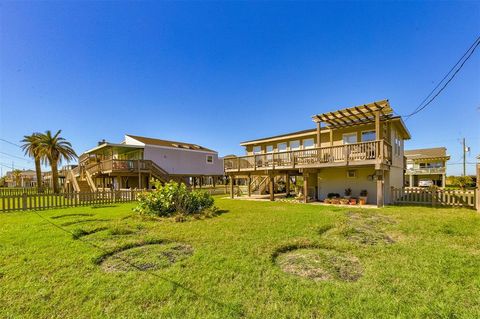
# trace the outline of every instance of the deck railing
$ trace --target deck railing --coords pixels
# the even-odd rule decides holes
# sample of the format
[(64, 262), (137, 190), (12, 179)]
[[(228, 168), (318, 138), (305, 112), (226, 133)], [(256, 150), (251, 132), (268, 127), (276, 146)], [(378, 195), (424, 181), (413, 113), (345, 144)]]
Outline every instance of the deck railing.
[(224, 159), (224, 165), (225, 171), (239, 170), (276, 169), (302, 167), (322, 166), (331, 163), (340, 163), (351, 164), (356, 162), (380, 159), (386, 161), (391, 161), (391, 145), (387, 142), (383, 140), (375, 141), (365, 142), (336, 146), (298, 150), (274, 153), (267, 153), (245, 156), (228, 158)]
[(410, 168), (406, 170), (406, 174), (410, 175), (419, 174), (444, 174), (446, 171), (445, 167), (440, 167), (438, 168)]
[(394, 204), (401, 205), (416, 205), (439, 206), (465, 207), (470, 208), (475, 208), (475, 200), (478, 190), (447, 190), (435, 187), (424, 188), (416, 187), (411, 187), (395, 188), (391, 187), (391, 200)]

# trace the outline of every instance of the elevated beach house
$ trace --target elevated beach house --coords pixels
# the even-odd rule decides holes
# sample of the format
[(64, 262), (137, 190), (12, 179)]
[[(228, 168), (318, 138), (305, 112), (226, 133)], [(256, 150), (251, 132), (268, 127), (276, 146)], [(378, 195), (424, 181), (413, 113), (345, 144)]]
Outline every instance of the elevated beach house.
[[(316, 124), (316, 128), (247, 141), (240, 144), (246, 148), (247, 156), (229, 157), (224, 159), (225, 173), (234, 179), (242, 177), (248, 180), (248, 195), (266, 179), (271, 200), (274, 200), (274, 193), (277, 188), (275, 184), (282, 180), (288, 193), (290, 192), (291, 176), (302, 176), (297, 180), (303, 180), (300, 190), (305, 201), (323, 200), (333, 193), (344, 195), (346, 189), (351, 189), (351, 196), (367, 195), (367, 202), (381, 206), (390, 202), (390, 187), (402, 187), (404, 183), (404, 140), (411, 138), (410, 134), (401, 118), (394, 115), (388, 99), (376, 102), (315, 115), (311, 118)], [(232, 183), (230, 196), (234, 197), (234, 187)]]
[(150, 180), (154, 178), (164, 182), (171, 180), (181, 181), (193, 186), (200, 185), (204, 180), (214, 184), (217, 179), (223, 177), (223, 162), (215, 151), (196, 144), (171, 141), (153, 138), (130, 135), (126, 135), (121, 143), (111, 143), (104, 141), (99, 142), (97, 146), (83, 153), (79, 159), (79, 165), (68, 172), (65, 186), (68, 190), (83, 191), (94, 191), (108, 189), (142, 189), (152, 187)]
[(441, 187), (445, 187), (446, 173), (446, 164), (450, 157), (446, 152), (446, 147), (438, 147), (436, 148), (429, 148), (421, 149), (405, 150), (406, 164), (406, 186), (412, 187), (425, 186), (431, 186), (433, 185)]

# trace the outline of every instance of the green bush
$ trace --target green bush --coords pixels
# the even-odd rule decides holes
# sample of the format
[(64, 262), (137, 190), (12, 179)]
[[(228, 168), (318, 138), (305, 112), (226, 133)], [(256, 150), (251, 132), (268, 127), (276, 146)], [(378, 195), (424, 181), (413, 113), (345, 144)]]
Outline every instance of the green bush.
[(155, 182), (155, 189), (149, 192), (146, 192), (140, 195), (138, 199), (139, 202), (134, 211), (143, 214), (153, 215), (161, 217), (170, 217), (176, 215), (191, 215), (198, 214), (213, 207), (214, 200), (210, 194), (202, 191), (189, 191), (185, 184), (172, 181), (162, 186), (159, 182)]

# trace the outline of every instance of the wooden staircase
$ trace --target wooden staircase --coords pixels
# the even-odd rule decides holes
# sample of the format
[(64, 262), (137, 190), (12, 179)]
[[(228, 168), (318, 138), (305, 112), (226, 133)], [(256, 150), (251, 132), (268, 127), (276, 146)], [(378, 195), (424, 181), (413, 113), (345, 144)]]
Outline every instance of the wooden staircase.
[(268, 187), (268, 176), (255, 176), (252, 181), (252, 186), (251, 190), (253, 194), (256, 194), (261, 195), (266, 194), (266, 191)]

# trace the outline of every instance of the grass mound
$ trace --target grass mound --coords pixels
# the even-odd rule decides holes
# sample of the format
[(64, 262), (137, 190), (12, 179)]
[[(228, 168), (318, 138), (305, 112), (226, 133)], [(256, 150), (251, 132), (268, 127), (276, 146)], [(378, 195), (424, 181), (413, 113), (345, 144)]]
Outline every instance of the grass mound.
[(288, 252), (281, 254), (276, 258), (276, 262), (283, 271), (294, 275), (304, 277), (316, 281), (336, 280), (347, 281), (357, 281), (362, 275), (362, 267), (357, 257), (334, 250), (313, 248), (304, 248), (302, 249), (292, 250)]
[(141, 271), (162, 269), (170, 266), (175, 263), (183, 260), (189, 257), (193, 254), (193, 248), (190, 246), (185, 244), (172, 242), (167, 242), (163, 243), (155, 243), (131, 247), (115, 252), (99, 260), (99, 263), (102, 269), (106, 272), (121, 272), (137, 270), (141, 270)]
[(81, 228), (77, 228), (72, 231), (72, 235), (73, 239), (78, 239), (82, 237), (102, 231), (108, 229), (107, 227), (95, 227), (97, 228), (87, 229)]
[(395, 221), (387, 216), (363, 212), (351, 212), (347, 214), (348, 218), (346, 222), (339, 226), (339, 233), (349, 241), (364, 245), (374, 245), (382, 243), (387, 244), (391, 244), (396, 241), (385, 232), (385, 227), (395, 223)]

